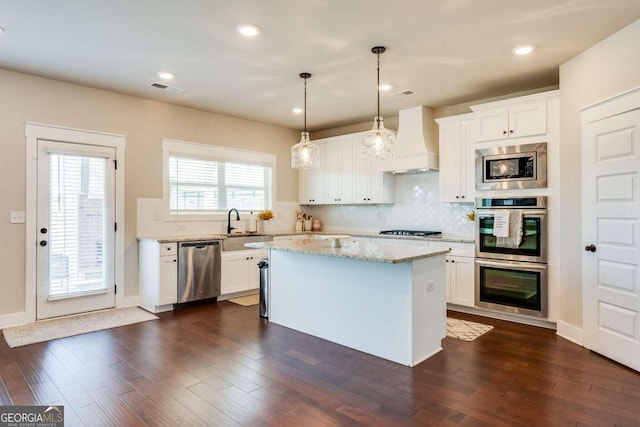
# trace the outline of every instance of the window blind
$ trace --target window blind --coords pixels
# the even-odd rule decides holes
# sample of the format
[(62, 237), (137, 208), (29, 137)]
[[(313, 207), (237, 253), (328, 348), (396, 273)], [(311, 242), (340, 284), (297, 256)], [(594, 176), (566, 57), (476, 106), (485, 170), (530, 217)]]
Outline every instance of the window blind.
[(169, 207), (171, 215), (198, 215), (218, 213), (233, 208), (241, 210), (263, 210), (271, 207), (273, 180), (273, 167), (260, 164), (246, 163), (235, 161), (200, 158), (193, 154), (169, 153)]

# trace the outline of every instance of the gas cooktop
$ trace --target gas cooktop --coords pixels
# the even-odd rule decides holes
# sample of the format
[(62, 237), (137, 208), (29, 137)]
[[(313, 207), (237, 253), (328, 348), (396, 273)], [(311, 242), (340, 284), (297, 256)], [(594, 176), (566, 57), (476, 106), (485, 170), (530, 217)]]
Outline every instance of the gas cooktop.
[(412, 230), (411, 230), (383, 230), (378, 234), (387, 235), (392, 235), (415, 236), (419, 236), (421, 237), (441, 234), (441, 232), (439, 231)]

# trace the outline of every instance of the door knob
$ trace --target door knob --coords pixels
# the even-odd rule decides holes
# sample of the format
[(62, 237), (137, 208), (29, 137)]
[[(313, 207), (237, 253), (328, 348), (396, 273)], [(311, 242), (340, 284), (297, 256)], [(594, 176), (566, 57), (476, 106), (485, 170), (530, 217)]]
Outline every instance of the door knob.
[(47, 241), (43, 240), (39, 242), (40, 246), (44, 246), (43, 247), (47, 245)]
[(585, 251), (594, 252), (596, 252), (596, 246), (592, 244), (585, 246)]

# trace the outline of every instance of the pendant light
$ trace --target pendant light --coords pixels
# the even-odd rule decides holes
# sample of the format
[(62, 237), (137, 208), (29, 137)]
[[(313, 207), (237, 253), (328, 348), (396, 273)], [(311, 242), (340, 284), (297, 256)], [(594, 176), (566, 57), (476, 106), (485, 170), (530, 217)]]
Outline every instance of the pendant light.
[(304, 169), (319, 168), (319, 147), (311, 142), (307, 130), (307, 122), (306, 117), (307, 107), (306, 103), (307, 91), (307, 79), (311, 77), (311, 73), (301, 73), (300, 77), (304, 79), (304, 130), (302, 133), (300, 142), (294, 145), (291, 150), (291, 167), (295, 169)]
[(374, 119), (373, 128), (362, 136), (361, 147), (362, 158), (367, 159), (389, 159), (393, 157), (393, 148), (395, 140), (395, 135), (390, 131), (384, 128), (383, 119), (380, 115), (380, 55), (386, 51), (386, 47), (376, 46), (371, 49), (371, 52), (377, 55), (377, 115)]

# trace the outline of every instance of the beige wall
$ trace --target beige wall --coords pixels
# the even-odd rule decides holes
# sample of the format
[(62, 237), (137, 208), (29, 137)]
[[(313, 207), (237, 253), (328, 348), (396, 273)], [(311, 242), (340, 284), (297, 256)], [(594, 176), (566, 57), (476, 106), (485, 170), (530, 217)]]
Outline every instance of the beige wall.
[(564, 203), (561, 212), (561, 222), (560, 251), (563, 255), (560, 276), (562, 284), (559, 311), (559, 319), (579, 328), (582, 328), (582, 295), (581, 262), (584, 243), (581, 237), (581, 207), (579, 202), (581, 191), (581, 131), (580, 108), (636, 87), (640, 86), (640, 20), (632, 24), (567, 62), (560, 67), (560, 78), (561, 168), (560, 172), (561, 186), (560, 196), (565, 200), (576, 200), (574, 204)]
[(138, 295), (136, 223), (136, 198), (162, 198), (162, 162), (161, 140), (165, 138), (233, 147), (256, 151), (271, 152), (277, 154), (276, 193), (278, 201), (297, 201), (297, 172), (289, 167), (290, 148), (299, 139), (297, 131), (124, 95), (3, 70), (0, 70), (0, 189), (2, 203), (0, 209), (0, 315), (23, 312), (25, 308), (25, 229), (23, 224), (9, 224), (9, 211), (25, 211), (25, 121), (126, 135), (125, 228), (125, 263), (126, 273), (125, 296)]

